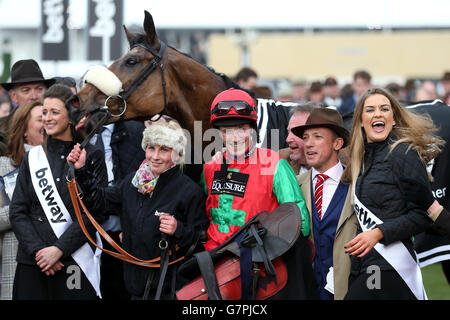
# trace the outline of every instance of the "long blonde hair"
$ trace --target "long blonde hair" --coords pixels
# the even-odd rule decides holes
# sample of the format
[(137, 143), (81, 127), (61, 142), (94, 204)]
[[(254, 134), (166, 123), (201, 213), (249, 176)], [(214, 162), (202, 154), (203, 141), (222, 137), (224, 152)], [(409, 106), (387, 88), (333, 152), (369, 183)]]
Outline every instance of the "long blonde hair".
[[(400, 104), (392, 95), (382, 88), (370, 88), (361, 96), (356, 105), (353, 117), (353, 121), (350, 136), (350, 160), (342, 176), (342, 180), (355, 186), (357, 177), (358, 177), (364, 157), (364, 140), (365, 142), (364, 130), (361, 125), (363, 109), (365, 102), (368, 97), (379, 93), (389, 99), (393, 112), (396, 125), (393, 127), (393, 131), (398, 139), (390, 147), (390, 152), (401, 143), (406, 143), (417, 151), (422, 161), (427, 164), (439, 154), (445, 141), (433, 134), (438, 130), (428, 114), (419, 115), (404, 108)], [(429, 177), (432, 180), (431, 174)]]

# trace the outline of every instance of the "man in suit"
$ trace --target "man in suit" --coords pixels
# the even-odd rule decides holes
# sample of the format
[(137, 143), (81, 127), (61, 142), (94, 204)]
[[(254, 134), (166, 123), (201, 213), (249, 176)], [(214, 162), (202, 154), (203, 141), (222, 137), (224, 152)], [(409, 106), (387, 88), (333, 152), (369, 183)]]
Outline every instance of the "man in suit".
[(352, 209), (350, 185), (341, 182), (343, 167), (338, 157), (339, 151), (349, 144), (349, 133), (343, 126), (342, 116), (336, 110), (325, 108), (313, 109), (304, 125), (292, 128), (292, 132), (303, 139), (306, 162), (311, 169), (297, 177), (310, 215), (311, 227), (310, 240), (313, 241), (316, 253), (314, 259), (314, 273), (320, 299), (324, 300), (335, 299), (343, 299), (347, 291), (350, 271), (350, 257), (345, 253), (344, 244), (351, 240), (356, 235), (357, 221)]

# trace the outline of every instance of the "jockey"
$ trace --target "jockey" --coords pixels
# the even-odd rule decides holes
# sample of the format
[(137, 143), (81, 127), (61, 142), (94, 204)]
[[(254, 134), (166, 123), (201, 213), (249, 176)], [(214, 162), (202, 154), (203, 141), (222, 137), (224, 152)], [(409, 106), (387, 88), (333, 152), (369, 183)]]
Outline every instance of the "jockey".
[(211, 250), (224, 242), (251, 218), (263, 210), (271, 211), (286, 202), (295, 202), (301, 211), (302, 219), (302, 235), (306, 237), (309, 233), (309, 217), (305, 202), (294, 172), (286, 160), (280, 158), (277, 152), (271, 150), (256, 147), (257, 111), (254, 99), (244, 91), (236, 89), (229, 89), (218, 94), (212, 103), (210, 122), (212, 127), (219, 130), (225, 148), (222, 156), (205, 164), (201, 179), (201, 185), (207, 197), (206, 203), (207, 215), (210, 221), (210, 225), (207, 231), (207, 241), (204, 245), (207, 250)]

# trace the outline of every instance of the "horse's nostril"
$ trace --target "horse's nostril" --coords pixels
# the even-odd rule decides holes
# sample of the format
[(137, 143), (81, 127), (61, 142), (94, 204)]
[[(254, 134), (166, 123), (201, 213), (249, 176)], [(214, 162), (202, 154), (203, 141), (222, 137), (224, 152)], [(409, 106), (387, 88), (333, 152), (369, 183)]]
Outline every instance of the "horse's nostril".
[(78, 96), (75, 95), (70, 98), (69, 98), (67, 102), (66, 102), (68, 107), (69, 107), (78, 108), (76, 109), (80, 108), (80, 102)]

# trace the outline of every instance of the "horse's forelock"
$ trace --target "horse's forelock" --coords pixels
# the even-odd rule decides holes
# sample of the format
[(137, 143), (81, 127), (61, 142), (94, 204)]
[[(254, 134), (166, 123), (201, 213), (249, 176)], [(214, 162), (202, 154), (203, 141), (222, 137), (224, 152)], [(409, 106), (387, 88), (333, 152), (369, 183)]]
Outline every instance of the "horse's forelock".
[(141, 45), (149, 46), (148, 44), (147, 37), (145, 34), (139, 33), (137, 35), (136, 33), (132, 39), (129, 39), (130, 48), (138, 44), (143, 44)]

